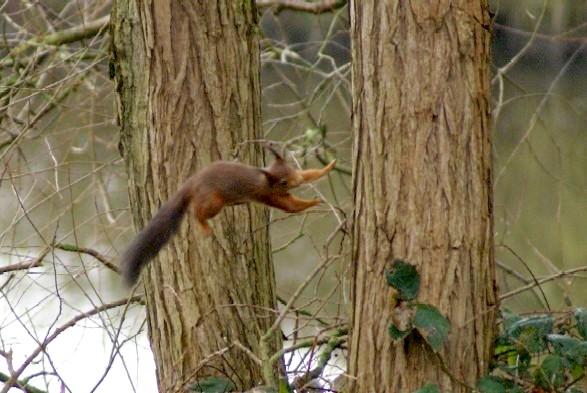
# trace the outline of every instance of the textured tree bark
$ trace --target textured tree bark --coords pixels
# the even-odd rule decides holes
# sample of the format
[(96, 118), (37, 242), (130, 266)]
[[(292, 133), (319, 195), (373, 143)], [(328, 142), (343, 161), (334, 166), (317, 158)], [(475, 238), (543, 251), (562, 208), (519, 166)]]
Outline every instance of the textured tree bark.
[[(254, 165), (261, 165), (262, 153), (258, 145), (239, 143), (260, 138), (259, 52), (256, 9), (253, 2), (213, 1), (190, 2), (177, 0), (150, 1), (114, 1), (112, 17), (113, 60), (121, 127), (121, 151), (128, 167), (131, 207), (137, 228), (143, 227), (159, 208), (191, 174), (214, 160), (236, 158)], [(268, 241), (268, 214), (266, 209), (253, 206), (226, 208), (211, 223), (215, 235), (205, 239), (190, 216), (186, 219), (179, 233), (142, 274), (146, 292), (149, 335), (156, 363), (159, 392), (176, 391), (200, 376), (225, 375), (235, 383), (238, 390), (248, 389), (263, 381), (261, 366), (237, 346), (241, 345), (260, 357), (259, 337), (268, 329), (274, 319), (264, 308), (275, 309), (274, 275)], [(271, 344), (275, 352), (280, 347), (280, 340), (277, 336)]]
[(492, 232), (490, 73), (490, 17), (487, 2), (483, 0), (389, 1), (354, 1), (351, 6), (351, 35), (353, 51), (353, 83), (355, 143), (353, 181), (355, 199), (352, 280), (351, 336), (349, 370), (353, 392), (411, 392), (429, 383), (438, 383), (442, 392), (465, 392), (465, 388), (441, 370), (440, 362), (422, 340), (411, 336), (405, 342), (393, 343), (387, 332), (392, 316), (391, 288), (385, 283), (384, 270), (395, 257), (417, 264), (422, 280), (418, 301), (436, 306), (450, 321), (452, 331), (440, 354), (453, 377), (473, 387), (478, 377), (487, 373), (494, 334), (494, 312), (496, 304)]

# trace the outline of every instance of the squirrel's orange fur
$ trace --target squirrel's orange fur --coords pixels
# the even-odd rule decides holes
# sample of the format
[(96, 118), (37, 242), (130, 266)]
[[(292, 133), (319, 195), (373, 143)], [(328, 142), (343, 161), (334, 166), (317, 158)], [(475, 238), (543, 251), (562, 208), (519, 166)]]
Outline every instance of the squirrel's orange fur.
[(281, 156), (271, 149), (276, 158), (272, 166), (265, 168), (257, 168), (240, 163), (219, 161), (212, 164), (190, 177), (171, 199), (163, 205), (145, 228), (141, 230), (123, 255), (121, 267), (124, 280), (127, 285), (133, 285), (138, 280), (141, 270), (159, 251), (178, 229), (187, 210), (193, 214), (205, 236), (209, 236), (212, 232), (207, 220), (216, 216), (224, 206), (234, 205), (252, 202), (257, 202), (292, 213), (299, 212), (322, 203), (321, 199), (302, 200), (292, 195), (288, 191), (304, 183), (318, 179), (334, 168), (335, 160), (324, 168), (300, 171), (286, 164)]

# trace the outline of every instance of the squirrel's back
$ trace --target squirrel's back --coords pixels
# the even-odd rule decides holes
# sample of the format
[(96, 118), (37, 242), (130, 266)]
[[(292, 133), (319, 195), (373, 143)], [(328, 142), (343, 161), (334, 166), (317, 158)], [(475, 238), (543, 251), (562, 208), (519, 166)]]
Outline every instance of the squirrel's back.
[(216, 161), (208, 166), (187, 181), (186, 184), (193, 199), (193, 203), (197, 205), (210, 198), (211, 193), (215, 193), (222, 196), (223, 202), (228, 205), (232, 205), (249, 202), (253, 200), (254, 196), (268, 191), (268, 183), (265, 175), (261, 169), (237, 162)]

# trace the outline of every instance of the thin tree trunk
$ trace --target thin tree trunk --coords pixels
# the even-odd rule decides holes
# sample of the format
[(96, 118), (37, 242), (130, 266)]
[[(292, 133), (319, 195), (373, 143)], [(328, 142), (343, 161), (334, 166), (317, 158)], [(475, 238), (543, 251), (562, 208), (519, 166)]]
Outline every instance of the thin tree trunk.
[[(163, 203), (170, 198), (188, 176), (214, 160), (236, 158), (253, 165), (262, 164), (260, 146), (240, 143), (260, 138), (259, 53), (256, 10), (253, 2), (219, 1), (192, 2), (175, 0), (148, 1), (114, 1), (112, 17), (113, 58), (121, 127), (121, 151), (128, 165), (131, 208), (137, 228), (143, 227)], [(242, 345), (260, 358), (259, 338), (271, 325), (274, 315), (266, 310), (276, 308), (274, 282), (268, 239), (268, 214), (266, 209), (253, 206), (240, 206), (226, 209), (211, 222), (215, 235), (205, 239), (193, 219), (188, 217), (175, 237), (142, 274), (146, 292), (149, 335), (156, 363), (159, 392), (174, 391), (202, 376), (221, 375), (229, 377), (240, 391), (248, 389), (263, 381), (261, 366), (242, 350)], [(271, 349), (277, 351), (280, 343), (276, 336)]]
[(486, 0), (434, 1), (354, 1), (351, 6), (351, 31), (353, 51), (353, 82), (355, 146), (353, 171), (355, 196), (351, 332), (349, 369), (353, 392), (410, 392), (430, 383), (438, 383), (442, 392), (459, 392), (467, 390), (443, 371), (439, 361), (421, 339), (411, 337), (395, 344), (387, 332), (392, 319), (392, 292), (383, 275), (387, 264), (397, 257), (417, 265), (422, 278), (418, 301), (436, 306), (450, 322), (452, 331), (440, 354), (453, 377), (474, 387), (477, 378), (487, 373), (494, 334), (495, 289), (492, 231), (490, 75), (490, 16)]

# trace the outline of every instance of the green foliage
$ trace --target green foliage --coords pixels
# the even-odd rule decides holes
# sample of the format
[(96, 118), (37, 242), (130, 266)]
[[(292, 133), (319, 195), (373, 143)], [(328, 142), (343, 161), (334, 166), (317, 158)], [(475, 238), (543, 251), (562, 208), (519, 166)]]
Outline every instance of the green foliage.
[(205, 393), (226, 393), (235, 391), (236, 387), (228, 378), (221, 376), (209, 376), (211, 377), (206, 377), (196, 380), (193, 384), (188, 387), (188, 390), (192, 392)]
[(512, 382), (497, 376), (486, 376), (479, 381), (477, 385), (477, 389), (482, 393), (523, 393), (523, 389), (520, 387), (516, 387)]
[(587, 341), (583, 341), (567, 335), (555, 334), (549, 334), (547, 337), (548, 342), (551, 343), (556, 353), (563, 354), (565, 359), (572, 363), (575, 363), (582, 366), (586, 364), (587, 350)]
[(547, 355), (542, 361), (540, 365), (534, 370), (534, 381), (535, 385), (544, 388), (551, 390), (556, 390), (562, 386), (565, 378), (564, 372), (566, 368), (563, 359), (560, 355)]
[(579, 308), (575, 309), (573, 314), (576, 320), (577, 326), (577, 330), (580, 336), (585, 340), (587, 339), (587, 310), (586, 310), (582, 308)]
[(411, 327), (408, 329), (403, 331), (398, 329), (394, 324), (390, 324), (388, 330), (389, 334), (393, 340), (402, 340), (408, 336), (411, 332), (413, 330)]
[(414, 393), (440, 393), (440, 391), (438, 385), (434, 384), (429, 384), (413, 392)]
[(498, 343), (503, 342), (520, 345), (530, 353), (534, 353), (546, 350), (547, 342), (546, 338), (548, 333), (552, 331), (554, 324), (554, 318), (550, 316), (536, 316), (538, 317), (524, 318), (513, 323), (507, 328), (503, 334), (498, 337)]
[(432, 348), (436, 353), (438, 351), (447, 339), (450, 331), (450, 325), (447, 319), (433, 306), (425, 304), (416, 304), (416, 312), (412, 321), (413, 325)]
[(395, 259), (390, 268), (386, 269), (386, 275), (387, 283), (398, 291), (397, 300), (413, 300), (419, 292), (420, 282), (420, 276), (416, 269), (416, 267), (400, 259)]
[(587, 313), (582, 308), (558, 317), (539, 315), (523, 318), (507, 310), (502, 310), (503, 324), (502, 333), (496, 338), (494, 354), (494, 375), (483, 377), (476, 386), (483, 393), (514, 393), (528, 391), (528, 386), (532, 386), (531, 391), (572, 392), (581, 390), (573, 389), (574, 384), (585, 378), (585, 367), (587, 363), (587, 342), (585, 338)]
[(397, 340), (402, 340), (411, 334), (415, 329), (430, 346), (434, 352), (438, 352), (447, 339), (450, 331), (450, 325), (447, 319), (433, 306), (426, 304), (412, 303), (408, 306), (408, 310), (414, 309), (416, 313), (412, 312), (406, 315), (412, 315), (408, 328), (404, 330), (400, 330), (395, 324), (390, 324), (388, 332), (392, 339)]
[(503, 306), (500, 311), (501, 311), (501, 314), (503, 322), (504, 328), (508, 329), (509, 328), (515, 323), (521, 320), (523, 318), (518, 315), (512, 311), (506, 306)]
[(400, 303), (396, 309), (395, 318), (402, 321), (400, 325), (407, 328), (402, 330), (401, 328), (392, 323), (389, 327), (388, 332), (393, 340), (403, 340), (415, 330), (421, 335), (436, 353), (446, 341), (450, 330), (450, 324), (434, 306), (426, 304), (416, 303), (412, 300), (416, 298), (419, 291), (420, 283), (420, 276), (415, 266), (402, 260), (396, 259), (389, 268), (385, 272), (387, 283), (398, 291), (396, 298)]

